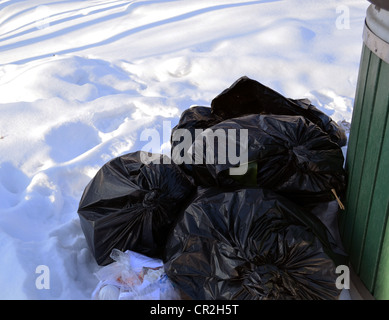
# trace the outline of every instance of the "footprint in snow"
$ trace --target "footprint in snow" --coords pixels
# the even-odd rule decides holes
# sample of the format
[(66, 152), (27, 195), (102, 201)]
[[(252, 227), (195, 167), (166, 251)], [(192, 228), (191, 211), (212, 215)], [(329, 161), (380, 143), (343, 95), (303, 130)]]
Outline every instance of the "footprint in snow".
[(45, 137), (47, 145), (50, 147), (50, 157), (55, 161), (59, 163), (69, 161), (81, 155), (101, 143), (101, 138), (100, 138), (97, 130), (91, 126), (81, 122), (69, 122), (52, 129)]

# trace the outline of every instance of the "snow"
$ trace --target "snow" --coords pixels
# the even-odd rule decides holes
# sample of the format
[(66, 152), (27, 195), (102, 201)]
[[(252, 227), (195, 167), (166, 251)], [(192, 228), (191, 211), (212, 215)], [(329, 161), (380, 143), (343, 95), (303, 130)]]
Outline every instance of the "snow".
[[(84, 188), (100, 167), (114, 157), (141, 149), (147, 142), (141, 140), (141, 133), (148, 128), (161, 132), (160, 151), (165, 153), (169, 148), (166, 124), (173, 128), (182, 111), (193, 105), (209, 105), (214, 97), (243, 75), (261, 82), (290, 98), (306, 98), (336, 121), (351, 122), (362, 44), (362, 31), (368, 2), (364, 0), (330, 0), (321, 2), (309, 0), (273, 0), (251, 1), (227, 0), (91, 1), (0, 0), (0, 258), (0, 299), (90, 299), (98, 281), (95, 274), (99, 269), (89, 251), (78, 220), (77, 207)], [(47, 266), (49, 271), (49, 289), (40, 289), (36, 282), (40, 276), (39, 265)]]

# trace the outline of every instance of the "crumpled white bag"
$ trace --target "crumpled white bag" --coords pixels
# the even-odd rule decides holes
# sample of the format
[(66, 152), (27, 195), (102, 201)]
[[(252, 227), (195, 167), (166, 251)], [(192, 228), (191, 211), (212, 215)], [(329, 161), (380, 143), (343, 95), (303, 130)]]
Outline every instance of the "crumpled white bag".
[(101, 268), (95, 274), (99, 280), (99, 282), (92, 294), (92, 299), (97, 300), (174, 300), (181, 299), (173, 284), (167, 276), (164, 270), (162, 260), (151, 258), (129, 250), (123, 252), (117, 249), (113, 249), (111, 253), (111, 258), (115, 261), (110, 264)]

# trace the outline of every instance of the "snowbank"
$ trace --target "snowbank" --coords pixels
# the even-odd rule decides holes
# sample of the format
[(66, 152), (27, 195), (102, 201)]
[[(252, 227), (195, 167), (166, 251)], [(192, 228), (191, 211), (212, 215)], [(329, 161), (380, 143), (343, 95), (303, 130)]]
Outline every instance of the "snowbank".
[[(173, 127), (182, 111), (192, 105), (210, 105), (210, 100), (244, 74), (292, 98), (306, 98), (338, 122), (351, 120), (362, 42), (361, 38), (366, 9), (369, 4), (366, 0), (325, 1), (287, 0), (240, 1), (236, 0), (85, 1), (10, 0), (0, 2), (0, 260), (0, 299), (90, 299), (98, 280), (94, 274), (99, 268), (90, 254), (80, 227), (77, 212), (78, 203), (85, 186), (104, 163), (116, 156), (141, 149), (146, 143), (139, 138), (142, 130), (156, 128), (161, 134), (161, 152), (167, 151), (170, 136), (162, 134), (164, 120)], [(39, 289), (40, 265), (47, 266), (50, 273), (49, 289)]]

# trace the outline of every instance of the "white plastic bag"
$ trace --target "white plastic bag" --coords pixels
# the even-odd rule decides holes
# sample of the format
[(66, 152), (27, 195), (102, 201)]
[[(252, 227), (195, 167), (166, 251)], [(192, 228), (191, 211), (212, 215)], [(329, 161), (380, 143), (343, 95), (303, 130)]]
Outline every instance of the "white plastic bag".
[(92, 299), (97, 300), (176, 300), (180, 298), (178, 293), (164, 271), (162, 260), (150, 258), (141, 254), (128, 250), (123, 252), (115, 248), (110, 255), (114, 262), (102, 268), (95, 274), (100, 281), (92, 294)]

